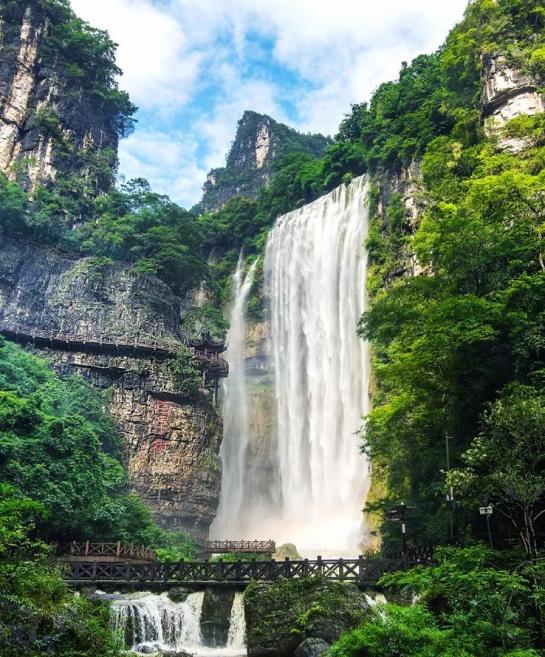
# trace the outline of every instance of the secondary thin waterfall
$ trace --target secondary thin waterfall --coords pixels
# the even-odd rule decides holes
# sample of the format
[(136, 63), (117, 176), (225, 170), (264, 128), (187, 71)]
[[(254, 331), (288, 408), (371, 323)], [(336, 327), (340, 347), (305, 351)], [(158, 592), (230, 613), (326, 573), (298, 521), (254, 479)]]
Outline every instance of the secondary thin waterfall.
[(251, 266), (245, 276), (244, 271), (245, 262), (241, 252), (233, 279), (232, 290), (232, 301), (230, 313), (230, 327), (227, 339), (228, 343), (226, 358), (229, 364), (229, 376), (228, 383), (224, 388), (223, 411), (224, 429), (220, 456), (222, 464), (222, 486), (220, 502), (217, 515), (210, 533), (221, 538), (230, 537), (234, 539), (244, 517), (243, 505), (246, 459), (250, 438), (250, 428), (248, 386), (245, 371), (245, 317), (248, 299), (253, 284), (257, 260)]
[(368, 390), (369, 370), (367, 345), (356, 336), (358, 320), (365, 309), (366, 257), (364, 246), (368, 226), (367, 179), (361, 177), (310, 204), (279, 218), (269, 236), (264, 267), (270, 318), (270, 334), (277, 406), (277, 447), (281, 509), (270, 520), (270, 533), (279, 541), (288, 541), (305, 550), (357, 550), (362, 538), (362, 509), (369, 479), (367, 462), (360, 452), (357, 434), (368, 408)]

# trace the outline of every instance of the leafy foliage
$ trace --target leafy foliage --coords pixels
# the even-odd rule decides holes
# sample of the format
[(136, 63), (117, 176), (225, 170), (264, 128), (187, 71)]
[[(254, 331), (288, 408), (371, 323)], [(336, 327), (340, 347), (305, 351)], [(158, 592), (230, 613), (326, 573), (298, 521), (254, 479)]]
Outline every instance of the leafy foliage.
[[(524, 139), (529, 147), (519, 156), (498, 148), (496, 137), (486, 138), (478, 129), (480, 53), (504, 52), (522, 67), (530, 61), (527, 43), (541, 42), (539, 11), (530, 3), (478, 0), (469, 5), (464, 21), (452, 31), (443, 48), (431, 59), (418, 62), (419, 75), (402, 72), (396, 87), (383, 91), (388, 99), (405, 98), (401, 91), (407, 83), (418, 98), (416, 80), (429, 81), (440, 115), (430, 111), (423, 121), (417, 103), (400, 108), (402, 113), (370, 134), (373, 141), (364, 141), (369, 109), (355, 113), (345, 124), (345, 134), (355, 136), (360, 125), (365, 154), (375, 165), (405, 163), (414, 156), (422, 157), (424, 211), (419, 226), (409, 225), (399, 197), (392, 197), (385, 218), (374, 217), (369, 234), (371, 308), (361, 321), (361, 335), (371, 340), (377, 384), (373, 410), (365, 422), (365, 446), (381, 470), (387, 471), (387, 494), (374, 508), (379, 511), (402, 499), (417, 505), (409, 520), (409, 533), (416, 543), (445, 540), (447, 523), (445, 500), (446, 441), (458, 474), (452, 481), (458, 502), (457, 525), (481, 534), (483, 522), (476, 512), (485, 499), (499, 500), (500, 487), (490, 473), (507, 465), (500, 459), (499, 444), (513, 458), (511, 477), (522, 476), (529, 464), (519, 457), (525, 451), (533, 453), (536, 477), (542, 468), (543, 448), (528, 430), (530, 408), (538, 419), (543, 401), (538, 391), (543, 379), (543, 314), (545, 309), (543, 251), (545, 180), (543, 172), (543, 116), (519, 117), (506, 126), (505, 135)], [(511, 499), (508, 513), (515, 516), (502, 522), (498, 508), (495, 531), (502, 537), (543, 531), (544, 493), (534, 481), (532, 510), (515, 509), (520, 500)], [(403, 275), (415, 259), (422, 273), (412, 277)], [(386, 544), (392, 545), (394, 528), (385, 523)], [(527, 510), (537, 524), (529, 530), (523, 517)], [(505, 409), (500, 426), (488, 424), (500, 421), (499, 408)], [(502, 399), (514, 403), (508, 414)], [(445, 120), (435, 124), (432, 118), (441, 115)], [(418, 137), (412, 143), (407, 130)], [(517, 30), (507, 28), (515, 21)]]
[(98, 655), (106, 657), (121, 657), (123, 650), (109, 629), (109, 612), (106, 606), (94, 604), (68, 590), (64, 585), (58, 572), (50, 561), (49, 548), (36, 537), (36, 527), (41, 523), (45, 513), (43, 505), (27, 498), (14, 488), (1, 483), (0, 488), (0, 631), (1, 653), (3, 657), (94, 657)]
[(537, 657), (542, 629), (542, 620), (539, 607), (534, 603), (544, 592), (543, 568), (539, 566), (539, 574), (516, 566), (516, 555), (504, 555), (479, 546), (461, 549), (453, 548), (439, 550), (436, 556), (436, 565), (429, 567), (418, 567), (408, 571), (384, 576), (380, 582), (385, 587), (404, 591), (405, 595), (418, 595), (419, 602), (410, 608), (389, 604), (379, 607), (377, 612), (359, 628), (343, 636), (332, 648), (331, 654), (336, 657), (347, 657), (363, 655), (370, 657), (507, 657)]

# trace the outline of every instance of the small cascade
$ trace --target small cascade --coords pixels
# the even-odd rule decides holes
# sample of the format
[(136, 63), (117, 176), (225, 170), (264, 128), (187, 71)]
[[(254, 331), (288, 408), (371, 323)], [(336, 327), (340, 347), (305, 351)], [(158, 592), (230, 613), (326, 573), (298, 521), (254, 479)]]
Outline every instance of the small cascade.
[(191, 593), (183, 603), (174, 603), (166, 594), (156, 595), (150, 593), (136, 598), (130, 597), (112, 602), (112, 619), (114, 630), (124, 639), (126, 646), (137, 652), (149, 652), (149, 650), (177, 652), (182, 650), (197, 651), (202, 644), (200, 633), (200, 619), (205, 592)]
[(258, 260), (252, 264), (246, 275), (244, 275), (244, 260), (241, 252), (233, 280), (233, 290), (230, 317), (230, 327), (227, 338), (228, 348), (226, 354), (230, 372), (228, 381), (224, 388), (223, 409), (224, 430), (220, 456), (222, 464), (222, 485), (220, 502), (216, 518), (211, 528), (211, 536), (222, 538), (229, 536), (238, 538), (237, 532), (242, 531), (241, 523), (244, 517), (243, 508), (245, 504), (243, 483), (245, 479), (247, 468), (246, 458), (250, 439), (250, 427), (248, 387), (245, 369), (246, 310)]
[(184, 602), (173, 602), (166, 593), (159, 595), (148, 593), (124, 596), (113, 601), (111, 606), (112, 624), (115, 632), (124, 642), (127, 648), (137, 653), (144, 654), (172, 655), (178, 653), (187, 653), (201, 657), (244, 657), (247, 653), (245, 645), (246, 628), (242, 593), (236, 593), (231, 609), (229, 630), (226, 645), (218, 648), (211, 648), (204, 645), (201, 630), (201, 618), (205, 592), (190, 593)]
[(237, 591), (233, 603), (230, 618), (230, 626), (227, 643), (227, 648), (236, 652), (245, 650), (246, 632), (246, 625), (244, 607), (243, 594)]

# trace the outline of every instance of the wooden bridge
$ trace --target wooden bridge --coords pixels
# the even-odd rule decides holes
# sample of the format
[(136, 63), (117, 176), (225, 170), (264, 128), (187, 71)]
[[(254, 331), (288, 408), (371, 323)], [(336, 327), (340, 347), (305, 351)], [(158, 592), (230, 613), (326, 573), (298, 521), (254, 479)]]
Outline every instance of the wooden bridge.
[(343, 559), (325, 560), (319, 557), (315, 560), (255, 561), (238, 561), (234, 563), (202, 561), (142, 564), (128, 563), (107, 563), (83, 561), (70, 561), (63, 565), (63, 579), (72, 586), (93, 585), (149, 589), (166, 588), (182, 585), (196, 586), (205, 585), (235, 585), (244, 586), (253, 581), (264, 582), (272, 582), (313, 577), (319, 577), (332, 581), (353, 582), (360, 586), (372, 586), (383, 574), (405, 569), (428, 561), (406, 559), (366, 559), (361, 556), (355, 559)]
[(263, 541), (259, 540), (240, 540), (236, 541), (226, 540), (212, 540), (205, 543), (204, 551), (211, 554), (236, 553), (258, 554), (260, 553), (272, 555), (276, 552), (276, 543), (272, 540)]

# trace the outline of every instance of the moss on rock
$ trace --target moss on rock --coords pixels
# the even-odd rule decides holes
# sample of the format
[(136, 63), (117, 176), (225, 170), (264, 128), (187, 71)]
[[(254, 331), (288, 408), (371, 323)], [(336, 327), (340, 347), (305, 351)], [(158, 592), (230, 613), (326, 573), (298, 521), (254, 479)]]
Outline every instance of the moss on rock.
[(321, 578), (309, 578), (302, 580), (294, 580), (278, 582), (273, 584), (253, 583), (246, 590), (244, 599), (247, 627), (248, 653), (250, 657), (259, 657), (267, 655), (282, 657), (292, 655), (299, 645), (308, 638), (319, 638), (329, 643), (334, 642), (343, 632), (360, 624), (369, 612), (369, 606), (362, 592), (353, 584), (327, 581)]

